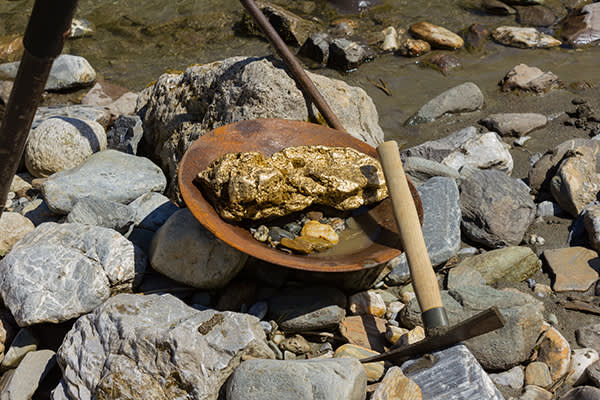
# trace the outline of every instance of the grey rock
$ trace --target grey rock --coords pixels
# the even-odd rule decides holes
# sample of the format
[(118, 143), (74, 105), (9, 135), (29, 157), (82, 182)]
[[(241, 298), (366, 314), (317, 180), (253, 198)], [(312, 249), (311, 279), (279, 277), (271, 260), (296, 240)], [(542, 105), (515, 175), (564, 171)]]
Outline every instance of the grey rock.
[(269, 317), (278, 322), (280, 328), (285, 331), (293, 331), (297, 332), (319, 330), (334, 330), (344, 318), (347, 299), (345, 295), (337, 289), (332, 287), (325, 287), (315, 286), (298, 288), (284, 289), (269, 299)]
[(492, 248), (519, 244), (535, 216), (536, 207), (527, 190), (518, 180), (508, 177), (503, 173), (497, 170), (479, 170), (474, 172), (460, 184), (460, 204), (462, 215), (462, 225), (463, 233), (470, 239), (476, 242)]
[(328, 34), (324, 33), (317, 33), (310, 36), (304, 43), (300, 49), (298, 54), (301, 56), (306, 57), (316, 62), (321, 65), (326, 65), (328, 61), (329, 55), (329, 50), (331, 38)]
[(409, 157), (404, 160), (403, 165), (406, 174), (408, 175), (415, 186), (419, 186), (426, 182), (429, 179), (435, 176), (440, 176), (454, 179), (458, 179), (459, 175), (458, 171), (456, 169), (432, 160), (428, 160), (420, 157)]
[(134, 245), (140, 249), (147, 255), (150, 253), (151, 245), (153, 239), (156, 232), (145, 229), (134, 228), (129, 235), (128, 238)]
[[(115, 117), (122, 116), (133, 116), (137, 104), (138, 94), (133, 92), (126, 92), (114, 101), (105, 106), (110, 111), (111, 115)], [(140, 131), (136, 131), (133, 139), (139, 141), (137, 137), (142, 135), (138, 132)]]
[[(302, 121), (313, 120), (320, 114), (312, 105), (308, 108), (303, 94), (281, 64), (271, 58), (254, 58), (236, 57), (213, 63), (188, 68), (183, 74), (163, 74), (151, 89), (141, 94), (138, 100), (138, 112), (144, 115), (144, 143), (154, 150), (154, 156), (161, 161), (161, 165), (167, 172), (172, 189), (177, 185), (175, 178), (178, 164), (183, 154), (196, 138), (222, 125), (242, 120), (262, 118), (283, 118)], [(382, 142), (384, 135), (378, 123), (378, 116), (374, 103), (363, 89), (309, 72), (309, 76), (338, 117), (348, 133), (374, 146)]]
[(486, 285), (486, 282), (480, 272), (475, 269), (465, 265), (457, 265), (450, 270), (448, 274), (447, 282), (447, 286), (448, 290), (457, 289), (468, 286)]
[(509, 136), (520, 137), (536, 129), (543, 127), (547, 124), (547, 118), (544, 114), (528, 113), (506, 113), (504, 114), (493, 114), (481, 120), (480, 123), (489, 129), (498, 133), (502, 136)]
[(594, 350), (600, 351), (600, 324), (595, 324), (582, 327), (575, 330), (575, 335), (577, 343), (582, 347), (586, 347), (596, 349)]
[(593, 205), (586, 208), (583, 214), (583, 220), (586, 232), (587, 232), (588, 238), (592, 248), (597, 251), (600, 251), (600, 205)]
[(260, 320), (261, 320), (267, 315), (268, 309), (268, 302), (264, 301), (258, 301), (258, 302), (254, 304), (249, 308), (248, 313), (255, 316), (256, 317)]
[(16, 368), (24, 357), (30, 352), (36, 351), (39, 345), (39, 341), (30, 328), (21, 328), (17, 333), (12, 342), (5, 355), (1, 365), (2, 369), (9, 369)]
[(165, 196), (156, 192), (149, 192), (139, 197), (127, 205), (135, 210), (136, 219), (135, 217), (136, 228), (145, 229), (152, 231), (158, 230), (179, 208)]
[(477, 85), (471, 82), (467, 82), (450, 89), (442, 93), (421, 107), (418, 112), (407, 121), (407, 125), (413, 125), (430, 122), (438, 118), (447, 113), (453, 113), (470, 112), (478, 110), (483, 106), (484, 101), (484, 97)]
[(502, 395), (471, 353), (468, 348), (460, 344), (441, 351), (432, 352), (431, 357), (435, 362), (428, 368), (418, 368), (418, 360), (410, 360), (403, 363), (401, 367), (406, 376), (414, 381), (421, 389), (423, 399), (435, 399), (460, 400), (464, 399), (475, 400), (504, 400)]
[(42, 185), (42, 193), (50, 209), (58, 213), (68, 213), (81, 198), (93, 196), (126, 204), (146, 193), (152, 191), (162, 192), (166, 185), (166, 178), (160, 169), (148, 159), (127, 154), (113, 150), (106, 150), (94, 154), (87, 159), (85, 163), (77, 167), (55, 174), (47, 179)]
[(453, 133), (450, 135), (441, 139), (433, 141), (429, 141), (402, 151), (401, 152), (401, 156), (403, 160), (407, 160), (410, 157), (418, 157), (438, 162), (439, 164), (445, 158), (467, 141), (478, 136), (477, 128), (471, 126)]
[(60, 219), (60, 215), (56, 214), (50, 209), (45, 201), (41, 197), (33, 200), (23, 207), (21, 211), (22, 215), (29, 219), (35, 226), (37, 226), (45, 222), (56, 222)]
[(496, 385), (500, 385), (510, 387), (514, 389), (518, 390), (522, 388), (524, 383), (524, 374), (522, 366), (515, 366), (509, 370), (499, 373), (489, 374), (489, 376)]
[(52, 400), (72, 400), (68, 395), (67, 391), (66, 384), (62, 378), (56, 388), (52, 391), (51, 396)]
[(31, 128), (32, 130), (36, 128), (44, 121), (50, 118), (57, 117), (74, 118), (84, 120), (89, 120), (94, 121), (105, 127), (108, 125), (111, 116), (109, 111), (108, 111), (103, 107), (87, 105), (60, 105), (56, 106), (38, 107)]
[(364, 369), (358, 360), (349, 358), (337, 359), (285, 361), (271, 360), (251, 360), (243, 362), (234, 372), (227, 384), (227, 400), (311, 400), (315, 399), (330, 400), (346, 399), (351, 400), (363, 400), (366, 395), (367, 378)]
[(142, 122), (139, 116), (133, 116), (121, 115), (116, 119), (111, 128), (107, 133), (108, 148), (124, 152), (130, 154), (136, 155), (138, 146), (143, 136), (143, 131)]
[[(84, 57), (62, 54), (57, 57), (54, 61), (46, 83), (45, 90), (51, 91), (76, 89), (87, 86), (91, 86), (94, 82), (96, 78), (96, 72)], [(0, 65), (0, 79), (15, 79), (20, 62), (14, 62)]]
[(594, 44), (600, 40), (600, 4), (586, 4), (583, 8), (574, 10), (565, 20), (561, 31), (561, 36), (571, 45), (575, 47), (582, 47)]
[(493, 132), (487, 132), (466, 141), (442, 160), (442, 164), (449, 166), (458, 170), (463, 174), (463, 167), (482, 169), (496, 169), (506, 173), (507, 175), (511, 174), (513, 167), (513, 160), (506, 144)]
[[(530, 295), (526, 294), (514, 289), (497, 290), (485, 285), (456, 288), (449, 291), (442, 291), (442, 300), (448, 314), (450, 327), (494, 305), (498, 307), (506, 322), (505, 327), (463, 342), (486, 370), (506, 370), (528, 359), (534, 346), (542, 325), (544, 305)], [(420, 310), (417, 302), (414, 298), (400, 314), (401, 324), (410, 328), (421, 324)]]
[(369, 48), (345, 38), (338, 38), (331, 41), (330, 45), (329, 54), (327, 65), (331, 68), (343, 71), (350, 71), (356, 69), (362, 64), (374, 58), (374, 52)]
[(10, 254), (0, 261), (0, 292), (4, 300), (20, 327), (45, 322), (62, 322), (91, 311), (110, 296), (111, 289), (131, 289), (135, 278), (139, 278), (144, 271), (146, 263), (145, 257), (137, 251), (132, 243), (112, 229), (78, 224), (66, 224), (46, 223), (39, 226), (17, 243)]
[[(422, 229), (431, 263), (435, 266), (443, 263), (456, 254), (460, 247), (461, 234), (460, 229), (461, 217), (458, 187), (453, 179), (442, 177), (433, 177), (418, 188), (423, 207), (423, 224)], [(405, 253), (392, 260), (389, 265), (394, 268), (388, 276), (388, 280), (392, 283), (401, 284), (408, 268)]]
[(8, 380), (3, 386), (0, 392), (0, 398), (8, 400), (16, 400), (31, 399), (43, 379), (50, 370), (56, 363), (55, 353), (51, 350), (42, 350), (28, 353)]
[(540, 387), (532, 385), (526, 385), (522, 394), (518, 398), (518, 400), (551, 400), (554, 398), (553, 393), (546, 390)]
[(223, 287), (236, 276), (247, 260), (246, 254), (224, 243), (198, 222), (188, 209), (181, 209), (172, 215), (167, 221), (156, 233), (151, 244), (150, 255), (150, 261), (153, 268), (159, 272), (172, 279), (193, 287), (205, 289), (211, 289)]
[(559, 397), (559, 400), (596, 400), (600, 399), (600, 389), (590, 386), (579, 386), (581, 387), (573, 388), (563, 395)]
[(592, 384), (593, 385), (597, 387), (600, 385), (600, 361), (596, 361), (586, 369), (586, 372), (587, 376)]
[(145, 295), (121, 294), (111, 298), (93, 312), (78, 319), (57, 352), (57, 358), (63, 373), (65, 391), (70, 398), (84, 400), (113, 397), (113, 393), (119, 393), (121, 397), (133, 399), (165, 399), (181, 398), (217, 400), (220, 388), (243, 358), (272, 358), (273, 354), (267, 345), (264, 333), (257, 319), (249, 315), (230, 312), (217, 312), (213, 310), (197, 311), (170, 295)]
[(135, 215), (135, 211), (128, 206), (116, 202), (94, 197), (87, 197), (79, 200), (68, 215), (66, 221), (70, 223), (77, 223), (104, 227), (113, 229), (127, 237), (133, 226)]

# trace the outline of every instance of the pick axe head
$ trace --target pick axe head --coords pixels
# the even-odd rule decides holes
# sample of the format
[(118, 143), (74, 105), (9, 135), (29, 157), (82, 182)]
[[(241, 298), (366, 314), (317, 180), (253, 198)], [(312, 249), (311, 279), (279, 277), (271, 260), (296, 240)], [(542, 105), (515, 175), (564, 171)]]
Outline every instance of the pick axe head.
[(385, 177), (391, 202), (401, 241), (408, 263), (413, 286), (421, 310), (421, 314), (425, 328), (428, 337), (422, 341), (400, 349), (395, 349), (377, 356), (364, 359), (360, 362), (369, 362), (393, 359), (397, 360), (409, 358), (435, 350), (447, 347), (466, 339), (486, 333), (504, 326), (504, 320), (495, 306), (450, 328), (447, 316), (441, 300), (441, 296), (436, 276), (430, 261), (416, 209), (412, 199), (400, 157), (398, 147), (395, 141), (388, 141), (378, 146), (377, 150)]

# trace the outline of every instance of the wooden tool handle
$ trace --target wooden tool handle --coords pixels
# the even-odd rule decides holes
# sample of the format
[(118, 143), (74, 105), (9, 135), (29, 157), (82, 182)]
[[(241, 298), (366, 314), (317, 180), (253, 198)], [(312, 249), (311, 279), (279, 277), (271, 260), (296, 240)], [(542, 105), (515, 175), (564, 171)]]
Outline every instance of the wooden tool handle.
[(396, 141), (388, 141), (376, 147), (384, 173), (393, 210), (404, 251), (406, 255), (416, 296), (422, 312), (423, 321), (427, 329), (447, 326), (448, 322), (443, 306), (436, 276), (432, 267), (422, 232), (417, 211), (407, 181), (400, 157)]

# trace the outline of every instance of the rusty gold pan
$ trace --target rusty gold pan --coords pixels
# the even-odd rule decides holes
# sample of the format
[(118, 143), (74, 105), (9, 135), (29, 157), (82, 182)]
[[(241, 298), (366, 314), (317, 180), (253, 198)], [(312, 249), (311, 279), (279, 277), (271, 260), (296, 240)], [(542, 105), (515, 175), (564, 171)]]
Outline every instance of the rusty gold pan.
[[(353, 137), (347, 133), (320, 125), (297, 121), (273, 119), (243, 121), (220, 127), (206, 134), (195, 141), (183, 156), (179, 169), (179, 186), (183, 199), (195, 218), (217, 237), (229, 245), (254, 257), (274, 264), (300, 270), (320, 272), (343, 272), (356, 271), (372, 267), (388, 261), (401, 254), (400, 245), (389, 198), (370, 208), (367, 214), (368, 218), (376, 222), (380, 226), (379, 234), (368, 248), (341, 255), (319, 256), (291, 255), (270, 247), (254, 239), (248, 230), (221, 219), (213, 207), (204, 197), (194, 182), (196, 175), (208, 166), (216, 158), (226, 153), (256, 151), (268, 156), (286, 147), (306, 145), (321, 145), (353, 148), (365, 154), (377, 158), (377, 152), (373, 147)], [(423, 212), (419, 194), (409, 181), (411, 193), (422, 223)]]

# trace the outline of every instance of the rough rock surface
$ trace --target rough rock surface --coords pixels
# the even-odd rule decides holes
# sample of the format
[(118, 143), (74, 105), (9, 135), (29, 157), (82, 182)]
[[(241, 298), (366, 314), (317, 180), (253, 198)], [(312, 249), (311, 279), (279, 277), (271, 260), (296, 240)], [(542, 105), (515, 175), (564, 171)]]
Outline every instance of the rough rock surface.
[(0, 218), (0, 256), (6, 255), (12, 249), (13, 245), (34, 229), (34, 224), (27, 218), (15, 212), (3, 212)]
[(364, 63), (373, 59), (375, 54), (371, 49), (357, 42), (352, 41), (345, 38), (338, 38), (333, 40), (332, 39), (329, 49), (329, 53), (327, 66), (336, 69), (347, 72), (355, 69)]
[(393, 399), (400, 400), (422, 400), (422, 392), (419, 386), (415, 382), (404, 375), (401, 368), (396, 366), (394, 366), (388, 369), (384, 377), (371, 397), (371, 400), (389, 400)]
[(545, 93), (555, 88), (560, 88), (564, 86), (564, 84), (556, 75), (551, 72), (544, 72), (536, 67), (530, 67), (525, 64), (519, 64), (509, 71), (500, 83), (503, 91), (510, 91), (514, 89), (519, 89), (525, 91), (529, 91), (540, 94)]
[(106, 149), (107, 145), (106, 134), (103, 127), (95, 121), (64, 117), (54, 117), (46, 120), (30, 133), (24, 155), (25, 164), (29, 172), (36, 177), (47, 177), (57, 172), (78, 166), (93, 153)]
[(162, 192), (166, 185), (166, 178), (160, 169), (148, 159), (127, 154), (113, 150), (106, 150), (94, 154), (87, 159), (85, 163), (77, 167), (57, 173), (50, 177), (42, 185), (42, 194), (52, 211), (65, 214), (71, 211), (76, 202), (83, 197), (93, 196), (126, 204), (145, 193), (152, 191)]
[(285, 361), (256, 359), (243, 362), (234, 372), (228, 382), (226, 391), (228, 400), (311, 400), (315, 399), (330, 400), (363, 400), (366, 395), (366, 387), (367, 381), (365, 371), (358, 360), (347, 358), (325, 360), (301, 360)]
[(575, 47), (581, 47), (591, 45), (600, 40), (600, 4), (595, 3), (586, 5), (580, 10), (576, 10), (567, 17), (561, 30), (561, 34), (568, 43)]
[(78, 223), (88, 225), (100, 226), (113, 229), (127, 236), (133, 226), (135, 215), (135, 211), (128, 206), (119, 203), (90, 196), (79, 200), (68, 215), (66, 221), (70, 223)]
[(284, 216), (304, 209), (311, 205), (326, 205), (342, 211), (350, 210), (380, 201), (387, 197), (387, 189), (381, 166), (377, 160), (350, 148), (319, 146), (300, 146), (286, 148), (267, 158), (259, 152), (239, 153), (228, 153), (214, 161), (208, 168), (199, 172), (197, 180), (203, 188), (203, 192), (223, 219), (237, 221), (248, 219), (254, 220)]
[(460, 130), (438, 140), (425, 142), (419, 145), (401, 151), (401, 156), (405, 162), (408, 157), (418, 157), (434, 161), (441, 163), (444, 159), (464, 143), (471, 139), (478, 137), (477, 128), (471, 126)]
[(526, 27), (500, 26), (493, 31), (492, 34), (493, 39), (502, 44), (514, 47), (523, 48), (548, 48), (560, 46), (561, 42), (549, 35), (543, 33), (534, 28)]
[(143, 132), (142, 122), (139, 116), (133, 116), (121, 115), (116, 119), (111, 128), (107, 133), (107, 146), (108, 148), (132, 154), (137, 154), (138, 145), (142, 138)]
[(110, 296), (111, 288), (132, 288), (135, 277), (139, 278), (144, 271), (146, 263), (145, 257), (137, 251), (132, 243), (112, 229), (78, 224), (66, 224), (46, 223), (37, 227), (14, 246), (12, 251), (0, 263), (0, 292), (4, 300), (20, 327), (45, 322), (61, 322), (89, 312), (99, 305)]
[(37, 109), (31, 128), (34, 129), (39, 126), (42, 122), (50, 118), (57, 117), (74, 118), (84, 120), (89, 120), (97, 122), (101, 125), (106, 128), (110, 122), (110, 112), (103, 107), (79, 104), (74, 105), (64, 105), (41, 107)]
[(469, 112), (479, 110), (483, 105), (484, 101), (484, 97), (481, 91), (477, 85), (471, 82), (467, 82), (447, 90), (431, 100), (421, 107), (417, 113), (406, 122), (409, 126), (433, 121), (438, 118), (447, 113), (454, 113)]
[(462, 225), (463, 231), (471, 240), (489, 247), (495, 248), (507, 245), (518, 245), (521, 241), (525, 232), (535, 217), (536, 208), (525, 185), (497, 170), (479, 170), (474, 172), (460, 184), (460, 200), (462, 215)]
[(513, 159), (508, 149), (506, 144), (503, 143), (495, 132), (487, 132), (466, 141), (442, 160), (442, 164), (458, 170), (465, 166), (482, 169), (496, 169), (504, 172), (509, 176), (513, 168)]
[(172, 279), (197, 288), (210, 289), (223, 287), (239, 272), (247, 259), (247, 255), (236, 249), (227, 245), (215, 236), (197, 221), (188, 209), (181, 209), (173, 214), (155, 234), (150, 248), (150, 261), (153, 268), (159, 272)]
[(57, 358), (63, 373), (64, 389), (70, 398), (83, 400), (113, 398), (116, 392), (123, 398), (136, 399), (157, 399), (164, 400), (178, 398), (216, 400), (220, 388), (242, 359), (248, 357), (273, 358), (272, 352), (267, 346), (264, 332), (255, 316), (230, 312), (217, 312), (213, 310), (197, 311), (170, 295), (140, 295), (122, 294), (111, 298), (92, 313), (79, 318), (57, 352)]
[(480, 121), (481, 124), (503, 136), (509, 136), (520, 137), (536, 129), (543, 127), (547, 124), (547, 118), (544, 114), (528, 113), (505, 113), (503, 114), (492, 114)]
[[(209, 64), (190, 67), (182, 74), (166, 74), (161, 76), (152, 88), (146, 102), (141, 95), (137, 106), (143, 117), (145, 132), (152, 132), (143, 138), (159, 159), (173, 186), (178, 164), (183, 154), (194, 140), (205, 133), (222, 125), (242, 120), (262, 118), (283, 118), (302, 121), (319, 119), (319, 112), (313, 106), (309, 109), (303, 95), (281, 64), (269, 58), (254, 58), (236, 57)], [(374, 146), (383, 141), (383, 132), (378, 124), (378, 115), (374, 104), (363, 89), (350, 86), (344, 82), (309, 73), (312, 80), (341, 122), (348, 133)]]

